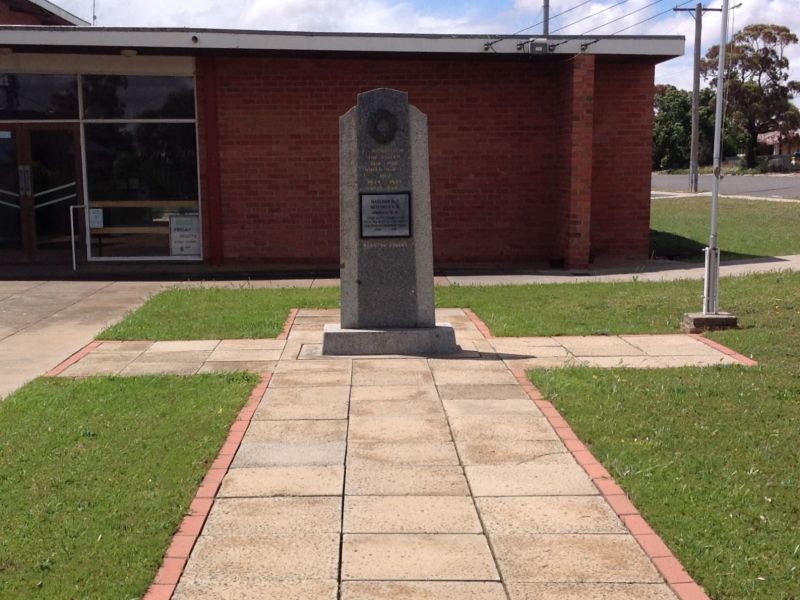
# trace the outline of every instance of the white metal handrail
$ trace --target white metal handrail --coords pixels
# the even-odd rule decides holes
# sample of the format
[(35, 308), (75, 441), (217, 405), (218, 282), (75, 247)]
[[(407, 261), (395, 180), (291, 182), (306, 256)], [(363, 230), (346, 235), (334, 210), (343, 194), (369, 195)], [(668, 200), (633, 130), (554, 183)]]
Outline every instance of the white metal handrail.
[(0, 188), (0, 194), (8, 195), (9, 196), (18, 198), (21, 194), (17, 193), (7, 190)]
[(34, 208), (37, 209), (52, 205), (58, 203), (62, 202), (66, 200), (72, 199), (77, 197), (77, 192), (69, 195), (35, 205)]
[(75, 245), (75, 238), (74, 215), (74, 208), (85, 208), (85, 204), (80, 204), (78, 205), (70, 205), (70, 221), (71, 241), (72, 259), (72, 263), (73, 271), (77, 270), (76, 250)]
[(20, 209), (20, 206), (16, 204), (14, 204), (0, 200), (0, 205), (7, 206), (7, 207), (14, 208), (18, 210)]
[(39, 196), (53, 192), (62, 190), (76, 185), (76, 181), (66, 184), (65, 185), (59, 186), (38, 192), (33, 194), (34, 197), (39, 197)]

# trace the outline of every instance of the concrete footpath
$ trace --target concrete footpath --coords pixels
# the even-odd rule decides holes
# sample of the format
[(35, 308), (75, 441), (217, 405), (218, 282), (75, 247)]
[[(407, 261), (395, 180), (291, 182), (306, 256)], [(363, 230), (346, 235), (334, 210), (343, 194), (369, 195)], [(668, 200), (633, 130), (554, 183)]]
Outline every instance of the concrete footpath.
[[(310, 288), (339, 286), (338, 279), (309, 279), (243, 280), (184, 282), (46, 281), (0, 281), (0, 400), (35, 377), (42, 375), (87, 344), (104, 328), (139, 306), (151, 295), (169, 287), (281, 288), (286, 287)], [(671, 261), (650, 261), (606, 268), (598, 267), (579, 275), (563, 271), (537, 271), (523, 274), (459, 275), (455, 274), (435, 277), (436, 285), (508, 285), (630, 281), (671, 281), (681, 279), (702, 280), (703, 266)], [(800, 255), (787, 256), (725, 263), (720, 270), (723, 277), (784, 270), (800, 271)]]
[(321, 356), (322, 326), (339, 320), (338, 310), (301, 310), (290, 322), (286, 339), (95, 343), (59, 370), (60, 375), (214, 372), (246, 369), (261, 373), (264, 382), (234, 426), (170, 548), (146, 600), (256, 599), (431, 600), (458, 598), (469, 600), (676, 600), (707, 598), (609, 475), (556, 412), (525, 379), (524, 368), (564, 364), (643, 367), (753, 363), (699, 336), (665, 335), (540, 338), (494, 338), (474, 315), (461, 309), (437, 310), (437, 320), (452, 322), (463, 351), (457, 356), (438, 358)]

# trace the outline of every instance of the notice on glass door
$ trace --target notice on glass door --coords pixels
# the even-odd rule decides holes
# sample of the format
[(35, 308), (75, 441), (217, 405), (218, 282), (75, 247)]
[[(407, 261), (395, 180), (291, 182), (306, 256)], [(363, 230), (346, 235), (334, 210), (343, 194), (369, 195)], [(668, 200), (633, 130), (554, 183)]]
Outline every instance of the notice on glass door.
[(170, 247), (172, 256), (195, 256), (199, 257), (201, 253), (201, 243), (199, 215), (171, 215), (169, 219), (170, 225)]

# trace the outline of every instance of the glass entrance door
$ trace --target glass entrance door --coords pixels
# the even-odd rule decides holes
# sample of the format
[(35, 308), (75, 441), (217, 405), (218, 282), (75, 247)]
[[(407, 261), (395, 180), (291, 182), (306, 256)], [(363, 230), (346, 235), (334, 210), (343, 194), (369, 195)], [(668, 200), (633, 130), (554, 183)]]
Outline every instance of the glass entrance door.
[[(81, 203), (82, 195), (78, 127), (71, 124), (16, 124), (0, 128), (0, 258), (7, 261), (68, 262), (71, 254), (70, 206)], [(76, 237), (81, 233), (81, 222), (76, 222)]]

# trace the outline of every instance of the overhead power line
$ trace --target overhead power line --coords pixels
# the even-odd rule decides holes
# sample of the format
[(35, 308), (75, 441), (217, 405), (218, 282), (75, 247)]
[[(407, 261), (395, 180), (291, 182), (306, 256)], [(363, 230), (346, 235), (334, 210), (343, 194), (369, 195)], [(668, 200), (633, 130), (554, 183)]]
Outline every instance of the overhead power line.
[(551, 33), (556, 31), (560, 31), (598, 15), (618, 6), (626, 3), (629, 0), (620, 0), (620, 1), (606, 8), (586, 16), (573, 22), (551, 31)]
[[(671, 8), (664, 11), (662, 11), (648, 18), (616, 31), (609, 35), (616, 35), (624, 31), (628, 30), (641, 24), (649, 21), (674, 10)], [(687, 0), (675, 6), (675, 8), (681, 7), (694, 0)]]
[[(520, 34), (533, 28), (543, 24), (547, 21), (551, 21), (556, 18), (566, 14), (594, 1), (595, 0), (584, 0), (584, 1), (576, 5), (561, 12), (544, 19), (532, 25), (515, 32), (508, 37), (512, 37)], [(502, 37), (485, 44), (487, 50), (497, 43), (508, 38)]]
[(619, 17), (585, 31), (580, 35), (585, 35), (589, 33), (605, 27), (613, 23), (628, 17), (629, 16), (638, 12), (640, 12), (652, 6), (660, 3), (665, 0), (656, 0), (652, 2), (641, 7), (637, 9), (624, 14)]

